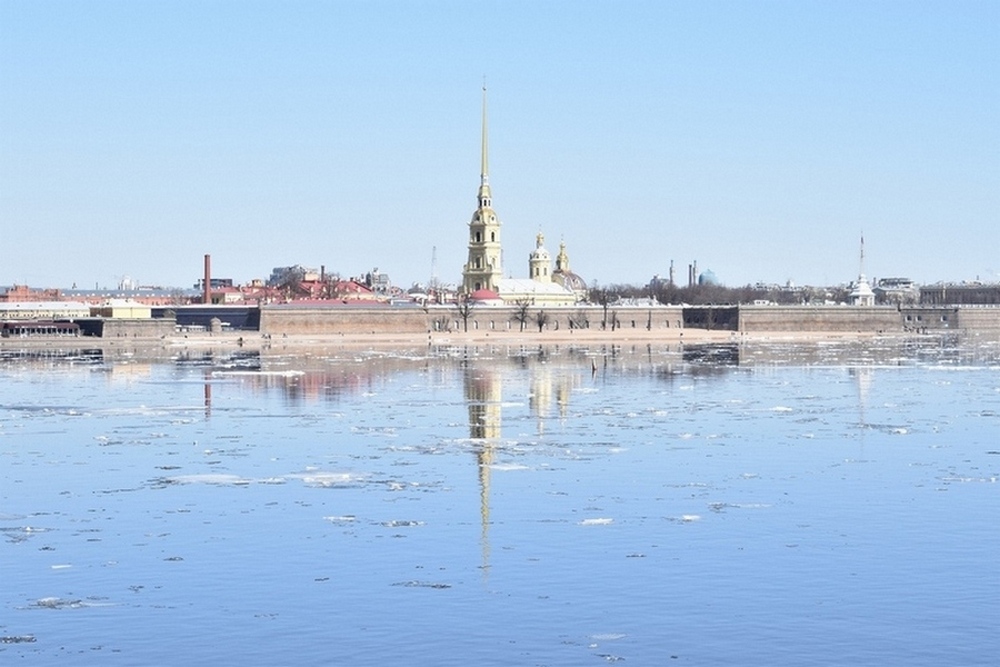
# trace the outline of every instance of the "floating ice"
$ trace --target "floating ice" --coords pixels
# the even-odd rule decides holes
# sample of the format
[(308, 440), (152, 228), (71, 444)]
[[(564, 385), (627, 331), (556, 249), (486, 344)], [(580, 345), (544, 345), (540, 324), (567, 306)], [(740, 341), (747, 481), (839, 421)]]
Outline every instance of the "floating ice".
[(391, 520), (383, 523), (381, 525), (385, 527), (415, 527), (424, 525), (424, 521), (406, 520)]
[(531, 469), (527, 466), (519, 464), (493, 464), (488, 466), (491, 470), (498, 471), (509, 471), (527, 470)]
[(399, 582), (392, 584), (393, 586), (408, 587), (430, 588), (435, 589), (448, 589), (452, 587), (450, 584), (434, 582), (429, 582), (412, 580), (412, 581)]
[(365, 480), (368, 476), (350, 473), (341, 473), (317, 471), (304, 474), (298, 474), (288, 475), (289, 478), (300, 479), (305, 485), (318, 488), (340, 488), (357, 485)]
[(33, 606), (48, 609), (65, 609), (69, 608), (73, 609), (87, 606), (82, 599), (67, 599), (56, 597), (45, 597), (37, 600), (33, 603)]
[(613, 523), (613, 518), (591, 518), (580, 521), (579, 525), (589, 526), (598, 525), (609, 525)]
[(211, 473), (198, 474), (174, 476), (168, 477), (164, 480), (169, 484), (200, 484), (223, 485), (249, 485), (253, 480), (236, 475), (231, 474)]

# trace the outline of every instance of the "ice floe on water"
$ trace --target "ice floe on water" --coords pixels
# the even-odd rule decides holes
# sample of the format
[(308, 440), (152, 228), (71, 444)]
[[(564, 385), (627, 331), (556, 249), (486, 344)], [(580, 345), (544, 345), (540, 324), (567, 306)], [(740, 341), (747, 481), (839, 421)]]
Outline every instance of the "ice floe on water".
[(369, 480), (370, 476), (366, 474), (343, 472), (315, 471), (311, 472), (287, 475), (289, 479), (299, 479), (307, 486), (318, 488), (341, 488), (357, 486)]
[(19, 527), (10, 527), (0, 528), (0, 534), (1, 532), (10, 543), (18, 543), (23, 542), (37, 535), (49, 532), (49, 528), (28, 526), (21, 526)]
[(439, 582), (434, 582), (415, 580), (408, 580), (410, 581), (405, 581), (393, 583), (392, 586), (400, 587), (413, 588), (444, 589), (448, 589), (453, 588), (451, 584)]
[(610, 525), (615, 522), (613, 518), (600, 517), (596, 518), (590, 518), (579, 521), (579, 525), (586, 526), (601, 526)]
[(488, 466), (491, 470), (504, 472), (505, 471), (516, 471), (531, 470), (530, 466), (521, 464), (507, 463), (498, 463), (496, 464), (490, 464)]
[(79, 598), (43, 597), (34, 601), (30, 606), (34, 608), (53, 610), (76, 609), (91, 607), (102, 607), (113, 606), (113, 603), (109, 602), (102, 598), (87, 598), (85, 599)]
[(417, 527), (425, 525), (425, 522), (417, 520), (391, 520), (380, 523), (384, 527), (396, 528), (401, 527)]
[(203, 474), (197, 474), (170, 476), (163, 479), (165, 484), (175, 484), (179, 485), (190, 484), (203, 484), (223, 486), (243, 486), (252, 484), (254, 480), (234, 474), (214, 473), (205, 473)]

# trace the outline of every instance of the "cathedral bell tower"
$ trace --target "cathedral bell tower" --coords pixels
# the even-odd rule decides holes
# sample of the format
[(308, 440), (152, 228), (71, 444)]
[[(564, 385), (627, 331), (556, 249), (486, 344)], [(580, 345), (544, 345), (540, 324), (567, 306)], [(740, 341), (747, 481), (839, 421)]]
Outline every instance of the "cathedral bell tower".
[(468, 261), (463, 268), (463, 280), (462, 291), (467, 294), (483, 289), (498, 292), (499, 281), (502, 277), (500, 231), (501, 224), (492, 206), (491, 192), (488, 179), (488, 146), (486, 86), (483, 86), (482, 115), (481, 180), (477, 196), (478, 206), (469, 224)]
[(540, 231), (536, 237), (536, 249), (529, 255), (529, 276), (533, 281), (546, 283), (552, 282), (551, 267), (551, 258), (549, 253), (544, 246), (544, 236)]

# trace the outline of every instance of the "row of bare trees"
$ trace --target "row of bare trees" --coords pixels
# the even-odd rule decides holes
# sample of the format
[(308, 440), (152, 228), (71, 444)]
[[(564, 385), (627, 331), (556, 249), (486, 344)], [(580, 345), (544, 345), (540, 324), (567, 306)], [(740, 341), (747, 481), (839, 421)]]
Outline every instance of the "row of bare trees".
[[(647, 285), (612, 284), (601, 286), (595, 284), (588, 293), (589, 303), (603, 307), (601, 328), (615, 330), (620, 324), (610, 306), (627, 299), (653, 299), (665, 305), (689, 304), (694, 305), (731, 305), (752, 303), (762, 301), (784, 305), (846, 301), (849, 295), (847, 289), (842, 287), (820, 288), (762, 288), (750, 286), (730, 287), (714, 284), (704, 284), (682, 287), (667, 283)], [(521, 299), (514, 302), (510, 320), (519, 324), (519, 329), (522, 333), (529, 325), (536, 325), (540, 333), (551, 321), (550, 314), (543, 309), (534, 309), (530, 299)], [(466, 331), (476, 305), (466, 294), (456, 301), (454, 308)], [(582, 309), (569, 317), (570, 328), (584, 328), (589, 326), (586, 313)]]
[[(545, 327), (550, 321), (550, 315), (542, 309), (530, 312), (532, 303), (528, 300), (523, 299), (515, 302), (511, 320), (519, 323), (520, 331), (524, 331), (529, 322), (533, 322), (538, 328), (539, 332), (543, 331)], [(463, 330), (468, 332), (468, 323), (475, 309), (475, 303), (464, 294), (455, 302), (455, 309), (456, 313), (463, 323)]]
[(682, 304), (699, 305), (748, 304), (757, 301), (766, 301), (783, 305), (792, 305), (806, 303), (839, 302), (848, 300), (849, 290), (843, 287), (815, 288), (810, 287), (796, 288), (769, 287), (765, 288), (751, 286), (731, 287), (715, 284), (702, 284), (690, 286), (680, 286), (664, 282), (652, 285), (611, 284), (604, 286), (594, 285), (590, 291), (589, 298), (591, 302), (606, 307), (622, 299), (638, 299), (651, 298), (663, 304), (672, 305)]

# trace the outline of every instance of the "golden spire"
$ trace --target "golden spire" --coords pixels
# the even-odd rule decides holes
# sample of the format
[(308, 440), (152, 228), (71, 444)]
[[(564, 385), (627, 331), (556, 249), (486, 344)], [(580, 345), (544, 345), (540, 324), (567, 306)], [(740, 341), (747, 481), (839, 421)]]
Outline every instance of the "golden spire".
[(483, 96), (482, 103), (482, 135), (481, 158), (481, 183), (478, 196), (480, 207), (491, 207), (491, 194), (489, 185), (488, 164), (488, 134), (487, 111), (487, 91), (484, 79), (482, 91)]

